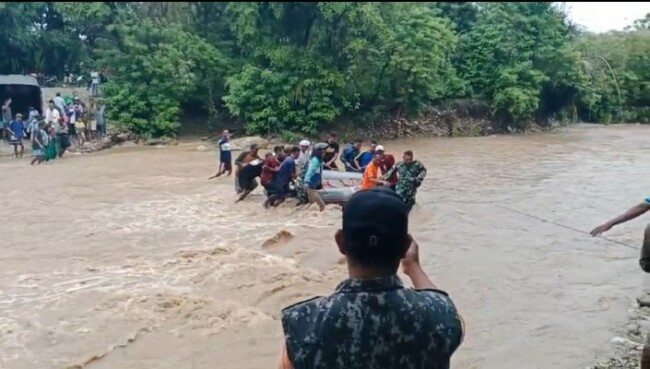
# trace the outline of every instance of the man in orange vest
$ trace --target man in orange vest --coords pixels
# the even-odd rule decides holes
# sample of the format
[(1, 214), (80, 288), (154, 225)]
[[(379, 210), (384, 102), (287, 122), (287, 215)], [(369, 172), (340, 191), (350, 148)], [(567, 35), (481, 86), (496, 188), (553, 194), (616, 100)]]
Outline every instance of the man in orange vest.
[(363, 174), (360, 189), (365, 190), (372, 188), (378, 185), (388, 185), (388, 182), (380, 179), (379, 172), (379, 165), (383, 155), (379, 153), (375, 153), (372, 162), (368, 164)]

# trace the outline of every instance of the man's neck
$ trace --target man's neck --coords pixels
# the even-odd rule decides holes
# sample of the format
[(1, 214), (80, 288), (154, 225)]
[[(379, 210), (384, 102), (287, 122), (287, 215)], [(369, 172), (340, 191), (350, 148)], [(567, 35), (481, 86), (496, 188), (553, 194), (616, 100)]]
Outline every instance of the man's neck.
[(384, 278), (392, 276), (397, 274), (397, 268), (377, 267), (360, 267), (355, 265), (351, 265), (348, 261), (348, 270), (349, 278), (352, 279), (368, 280), (373, 279)]

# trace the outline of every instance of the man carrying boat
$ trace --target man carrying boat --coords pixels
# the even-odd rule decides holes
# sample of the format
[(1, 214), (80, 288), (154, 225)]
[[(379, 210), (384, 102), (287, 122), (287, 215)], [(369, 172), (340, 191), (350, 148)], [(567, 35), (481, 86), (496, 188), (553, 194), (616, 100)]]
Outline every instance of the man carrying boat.
[(395, 188), (395, 192), (407, 205), (411, 209), (415, 203), (417, 190), (422, 183), (427, 173), (426, 169), (422, 163), (415, 159), (414, 161), (413, 152), (409, 150), (404, 153), (402, 162), (398, 163), (386, 173), (382, 177), (382, 181), (392, 177), (396, 172), (398, 177)]
[(376, 153), (373, 159), (366, 167), (364, 171), (361, 183), (360, 190), (367, 190), (376, 186), (384, 185), (388, 185), (387, 181), (381, 179), (379, 175), (379, 164), (381, 160), (381, 154)]
[(344, 165), (346, 172), (355, 172), (357, 173), (361, 171), (357, 164), (355, 160), (359, 154), (361, 146), (363, 141), (360, 139), (356, 139), (352, 142), (346, 144), (341, 155), (341, 161)]

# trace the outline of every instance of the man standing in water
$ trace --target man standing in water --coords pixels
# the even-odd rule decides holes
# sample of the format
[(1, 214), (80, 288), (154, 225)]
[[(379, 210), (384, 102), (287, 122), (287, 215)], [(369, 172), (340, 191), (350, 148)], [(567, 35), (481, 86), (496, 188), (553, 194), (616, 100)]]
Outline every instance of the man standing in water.
[[(590, 232), (593, 237), (599, 236), (603, 233), (608, 231), (615, 226), (626, 222), (636, 218), (644, 214), (650, 210), (650, 196), (644, 200), (644, 201), (629, 209), (624, 213), (595, 228)], [(642, 270), (647, 273), (650, 273), (650, 225), (647, 225), (645, 229), (643, 242), (640, 255), (639, 263)], [(650, 335), (647, 335), (646, 340), (641, 359), (641, 369), (650, 369)]]
[(30, 164), (33, 165), (36, 163), (41, 164), (45, 159), (45, 150), (49, 142), (49, 138), (48, 134), (44, 131), (45, 123), (41, 121), (37, 123), (36, 127), (32, 132), (32, 151), (33, 159)]
[(274, 186), (277, 192), (269, 197), (268, 202), (271, 206), (276, 207), (285, 201), (290, 192), (290, 186), (291, 181), (296, 179), (297, 175), (295, 162), (298, 158), (300, 153), (300, 148), (294, 146), (289, 149), (289, 154), (284, 159), (273, 179), (275, 183)]
[(359, 173), (360, 171), (355, 159), (359, 154), (363, 141), (358, 138), (351, 142), (345, 145), (343, 151), (341, 155), (341, 161), (344, 165), (345, 172), (350, 172)]
[(403, 157), (403, 161), (397, 164), (386, 173), (383, 175), (382, 179), (387, 180), (397, 173), (398, 177), (395, 188), (395, 192), (400, 196), (411, 210), (415, 203), (417, 190), (422, 183), (427, 173), (426, 169), (422, 163), (415, 159), (414, 161), (413, 152), (409, 150), (404, 153)]
[(217, 173), (210, 177), (209, 179), (216, 178), (227, 172), (230, 177), (232, 170), (232, 161), (230, 141), (230, 135), (228, 130), (224, 130), (217, 144), (219, 148), (219, 156), (220, 164)]
[(249, 150), (242, 152), (236, 160), (235, 163), (236, 167), (235, 176), (236, 183), (235, 183), (237, 194), (241, 194), (236, 202), (242, 201), (246, 197), (258, 186), (257, 181), (254, 179), (261, 174), (261, 160), (258, 155), (259, 149), (258, 144), (252, 144)]
[(324, 170), (339, 170), (336, 164), (336, 160), (339, 155), (339, 145), (337, 142), (337, 133), (332, 132), (327, 140), (328, 148), (323, 159), (324, 160), (323, 167)]
[[(435, 286), (419, 264), (419, 247), (408, 232), (409, 207), (392, 191), (383, 186), (355, 193), (343, 209), (342, 230), (336, 231), (335, 240), (339, 250), (345, 256), (348, 268), (349, 278), (338, 285), (334, 294), (326, 297), (317, 297), (288, 307), (281, 312), (284, 338), (279, 369), (323, 368), (338, 368), (355, 369), (359, 368), (449, 369), (451, 356), (462, 342), (464, 333), (463, 322), (448, 294)], [(400, 263), (405, 274), (411, 279), (414, 289), (405, 288), (397, 274)]]
[(322, 212), (325, 208), (325, 204), (322, 198), (318, 192), (322, 187), (323, 158), (325, 154), (325, 150), (328, 148), (328, 144), (324, 143), (319, 143), (314, 146), (311, 158), (305, 173), (303, 185), (309, 201), (311, 203), (316, 203)]
[[(10, 122), (7, 129), (9, 134), (9, 142), (12, 146), (13, 144), (15, 157), (17, 159), (22, 157), (24, 153), (24, 148), (23, 141), (25, 129), (24, 123), (22, 120), (22, 114), (17, 112), (15, 119)], [(18, 147), (21, 147), (19, 152)]]
[(366, 167), (364, 171), (360, 187), (361, 190), (366, 190), (374, 187), (380, 185), (387, 185), (387, 182), (379, 178), (379, 164), (381, 160), (381, 154), (376, 153), (372, 161)]
[[(385, 153), (385, 148), (381, 145), (377, 145), (375, 151), (381, 154), (381, 159), (379, 165), (380, 170), (383, 176), (385, 174), (393, 168), (395, 164), (395, 159), (393, 155)], [(395, 185), (397, 181), (397, 172), (393, 172), (393, 175), (386, 180), (390, 183), (392, 189), (395, 189)]]

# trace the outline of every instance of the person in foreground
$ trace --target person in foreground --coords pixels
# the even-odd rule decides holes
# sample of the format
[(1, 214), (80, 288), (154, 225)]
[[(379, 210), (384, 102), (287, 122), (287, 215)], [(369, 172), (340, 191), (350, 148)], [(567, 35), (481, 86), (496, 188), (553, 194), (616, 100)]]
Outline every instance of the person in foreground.
[[(596, 237), (606, 232), (615, 226), (636, 218), (644, 214), (650, 210), (650, 196), (644, 200), (644, 201), (629, 209), (626, 212), (595, 228), (590, 232), (592, 236)], [(645, 229), (639, 262), (641, 269), (647, 273), (650, 273), (650, 223)], [(640, 369), (650, 369), (650, 335), (648, 335), (642, 352)]]
[[(285, 308), (281, 314), (285, 340), (281, 352), (279, 369), (324, 369), (341, 368), (408, 369), (413, 368), (448, 369), (452, 355), (462, 342), (464, 333), (464, 324), (449, 296), (433, 284), (420, 265), (418, 246), (408, 232), (408, 206), (391, 190), (382, 186), (355, 193), (343, 209), (342, 230), (337, 231), (335, 238), (339, 250), (346, 258), (350, 278), (341, 282), (332, 295), (325, 297), (317, 297)], [(412, 280), (414, 289), (405, 288), (397, 274), (401, 262), (404, 273)]]

